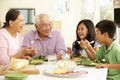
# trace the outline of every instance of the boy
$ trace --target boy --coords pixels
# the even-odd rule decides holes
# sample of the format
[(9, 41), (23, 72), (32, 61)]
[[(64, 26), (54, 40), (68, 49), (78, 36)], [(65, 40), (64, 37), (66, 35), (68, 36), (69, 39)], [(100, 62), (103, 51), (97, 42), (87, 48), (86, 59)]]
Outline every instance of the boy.
[(102, 20), (104, 21), (99, 21), (101, 22), (97, 23), (96, 28), (96, 37), (99, 43), (103, 45), (101, 47), (95, 54), (89, 53), (88, 54), (89, 58), (93, 60), (96, 59), (103, 60), (103, 59), (107, 62), (104, 64), (97, 64), (96, 67), (99, 68), (108, 68), (108, 71), (107, 80), (119, 80), (120, 78), (120, 48), (119, 44), (115, 41), (114, 37), (116, 30), (116, 26), (113, 21), (107, 20)]

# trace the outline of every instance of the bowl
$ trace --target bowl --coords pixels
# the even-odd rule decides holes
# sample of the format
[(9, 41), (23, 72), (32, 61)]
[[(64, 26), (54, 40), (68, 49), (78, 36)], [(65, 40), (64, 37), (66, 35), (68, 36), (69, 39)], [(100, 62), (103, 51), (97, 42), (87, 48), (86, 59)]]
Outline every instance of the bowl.
[(5, 73), (5, 78), (8, 80), (24, 80), (28, 75), (27, 74), (19, 73), (7, 73), (6, 75)]
[(76, 66), (76, 65), (74, 61), (58, 61), (57, 63), (57, 67), (61, 69), (65, 68), (68, 72), (73, 71), (74, 71), (74, 70)]

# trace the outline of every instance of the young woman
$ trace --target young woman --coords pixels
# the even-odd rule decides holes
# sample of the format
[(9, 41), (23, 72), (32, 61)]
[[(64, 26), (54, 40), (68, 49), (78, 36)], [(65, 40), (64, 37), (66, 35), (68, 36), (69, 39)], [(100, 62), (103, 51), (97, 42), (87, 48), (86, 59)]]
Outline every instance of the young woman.
[[(96, 40), (95, 36), (95, 32), (94, 25), (92, 21), (87, 19), (83, 19), (85, 20), (81, 20), (78, 24), (76, 30), (76, 37), (77, 37), (75, 41), (73, 42), (72, 49), (74, 55), (79, 56), (81, 55), (85, 57), (88, 57), (87, 54), (88, 53), (92, 51), (93, 52), (97, 51), (98, 50), (100, 46)], [(86, 49), (87, 47), (87, 51)]]
[(35, 50), (32, 46), (24, 48), (25, 49), (20, 49), (22, 43), (22, 39), (21, 32), (23, 28), (24, 23), (24, 19), (23, 14), (19, 13), (21, 12), (13, 9), (10, 9), (7, 13), (5, 19), (6, 19), (6, 23), (4, 25), (0, 30), (0, 65), (5, 65), (10, 63), (10, 58), (13, 57), (17, 58), (21, 58), (25, 55), (27, 54), (29, 55), (33, 55), (35, 54)]

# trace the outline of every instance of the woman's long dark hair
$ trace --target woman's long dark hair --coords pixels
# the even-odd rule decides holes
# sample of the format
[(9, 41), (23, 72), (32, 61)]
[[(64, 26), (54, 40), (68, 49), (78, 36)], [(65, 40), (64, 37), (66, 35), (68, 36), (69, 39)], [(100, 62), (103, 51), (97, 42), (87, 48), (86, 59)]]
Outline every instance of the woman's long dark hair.
[(80, 24), (84, 24), (87, 28), (88, 29), (88, 33), (86, 37), (86, 38), (89, 42), (94, 41), (94, 43), (91, 44), (92, 46), (93, 47), (95, 43), (95, 31), (94, 25), (92, 21), (88, 19), (83, 19), (85, 20), (81, 20), (78, 24), (76, 30), (76, 35), (75, 48), (79, 50), (81, 50), (81, 48), (77, 41), (81, 41), (81, 39), (78, 35), (77, 31)]
[(8, 26), (9, 26), (9, 22), (10, 20), (15, 21), (19, 15), (20, 13), (20, 11), (14, 9), (10, 9), (7, 13), (5, 17), (5, 21), (6, 21), (3, 26), (2, 28), (4, 28)]

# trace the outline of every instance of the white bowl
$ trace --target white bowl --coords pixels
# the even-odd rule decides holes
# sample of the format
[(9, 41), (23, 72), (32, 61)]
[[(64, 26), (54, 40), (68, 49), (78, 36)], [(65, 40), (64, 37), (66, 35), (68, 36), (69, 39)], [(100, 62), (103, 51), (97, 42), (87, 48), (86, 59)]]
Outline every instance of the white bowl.
[(58, 61), (57, 64), (58, 69), (59, 68), (63, 68), (67, 69), (68, 73), (70, 71), (73, 71), (74, 70), (76, 66), (75, 62), (71, 61)]

